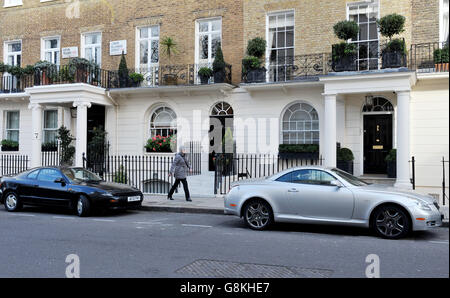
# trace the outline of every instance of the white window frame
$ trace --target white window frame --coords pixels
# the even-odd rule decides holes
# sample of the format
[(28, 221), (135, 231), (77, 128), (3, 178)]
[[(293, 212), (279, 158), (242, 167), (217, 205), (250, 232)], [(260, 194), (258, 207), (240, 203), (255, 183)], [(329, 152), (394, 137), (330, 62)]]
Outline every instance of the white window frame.
[[(143, 41), (147, 41), (148, 43), (149, 55), (148, 59), (147, 70), (149, 70), (155, 67), (157, 68), (159, 66), (160, 56), (160, 43), (161, 29), (159, 25), (151, 25), (149, 26), (144, 26), (136, 27), (136, 46), (135, 44), (136, 50), (135, 63), (136, 69), (141, 70), (145, 70), (141, 67), (140, 58), (140, 42)], [(141, 38), (140, 34), (140, 30), (146, 28), (151, 28), (154, 27), (158, 27), (159, 29), (159, 33), (158, 37), (152, 37), (150, 33), (147, 38)], [(156, 63), (152, 63), (151, 60), (151, 45), (152, 41), (157, 41), (158, 43), (158, 62)]]
[[(87, 59), (86, 56), (86, 49), (90, 48), (92, 49), (96, 49), (94, 48), (99, 47), (99, 63), (96, 64), (100, 67), (101, 67), (102, 59), (102, 32), (96, 31), (92, 32), (86, 32), (81, 34), (81, 57)], [(85, 40), (87, 35), (95, 35), (93, 34), (98, 34), (100, 38), (99, 37), (100, 42), (96, 44), (94, 44), (86, 45)]]
[[(20, 138), (20, 110), (5, 110), (4, 113), (4, 135), (3, 139), (9, 140), (8, 137), (8, 132), (11, 131), (17, 131), (18, 133), (18, 138), (17, 142), (19, 142)], [(17, 113), (19, 114), (18, 121), (18, 126), (17, 130), (15, 127), (14, 129), (8, 128), (8, 114), (10, 113)]]
[[(167, 130), (167, 135), (169, 135), (169, 130), (172, 130), (174, 136), (177, 132), (177, 123), (173, 123), (177, 121), (178, 117), (175, 111), (170, 107), (165, 105), (161, 105), (152, 110), (150, 114), (149, 121), (149, 137), (152, 138), (157, 136), (158, 135), (164, 135), (161, 133), (158, 134), (158, 131), (162, 132), (162, 130)], [(170, 110), (171, 112), (175, 117), (176, 118), (172, 118), (172, 122), (167, 126), (163, 127), (159, 127), (159, 128), (155, 126), (153, 120), (153, 116), (161, 109), (163, 109), (162, 113), (170, 113), (165, 110)], [(161, 112), (157, 113), (160, 114)]]
[[(355, 2), (347, 3), (346, 10), (347, 20), (350, 20), (350, 7), (365, 5), (369, 5), (368, 6), (376, 4), (378, 8), (376, 20), (380, 19), (380, 14), (381, 8), (379, 0), (370, 0), (368, 1)], [(377, 60), (378, 69), (380, 68), (379, 57), (375, 58), (370, 58), (370, 46), (368, 49), (367, 58), (363, 59), (359, 59), (359, 49), (357, 52), (357, 70), (370, 70), (370, 60)], [(366, 42), (370, 45), (371, 42), (378, 42), (378, 57), (381, 52), (380, 37), (380, 33), (377, 25), (377, 39), (370, 39), (370, 18), (368, 18), (368, 40), (359, 40), (359, 32), (358, 35), (358, 41), (353, 41), (349, 40), (348, 42), (357, 44)], [(360, 69), (360, 60), (367, 60), (368, 64), (366, 69)]]
[[(313, 144), (317, 145), (320, 144), (320, 133), (321, 135), (320, 126), (320, 121), (319, 114), (316, 108), (311, 104), (307, 102), (300, 101), (298, 102), (294, 102), (289, 104), (284, 110), (281, 117), (281, 144), (306, 145)], [(306, 129), (306, 125), (304, 120), (300, 121), (294, 121), (290, 120), (286, 122), (285, 119), (287, 113), (291, 111), (291, 116), (298, 110), (291, 110), (292, 107), (299, 104), (302, 105), (307, 105), (313, 109), (309, 110), (311, 111), (301, 110), (310, 115), (314, 111), (317, 115), (318, 120), (311, 117), (309, 121), (311, 125), (310, 129)], [(295, 122), (295, 126), (298, 127), (300, 122), (303, 122), (303, 129), (291, 129), (292, 122)], [(290, 135), (292, 132), (298, 135), (296, 139), (291, 140)], [(284, 135), (286, 132), (289, 136), (287, 142), (284, 141)], [(305, 135), (301, 140), (298, 136), (301, 132)], [(310, 133), (311, 136), (308, 140), (306, 137), (306, 133)], [(318, 133), (318, 138), (314, 139), (314, 133)], [(287, 123), (288, 127), (286, 130), (283, 125)], [(314, 123), (318, 124), (317, 125), (317, 129), (314, 129)], [(303, 143), (299, 142), (303, 139)]]
[[(45, 37), (41, 39), (41, 60), (43, 61), (47, 61), (49, 60), (46, 60), (46, 53), (51, 53), (52, 57), (52, 61), (49, 61), (49, 62), (53, 63), (57, 65), (60, 65), (61, 59), (61, 37), (59, 36), (53, 36), (49, 37)], [(46, 41), (53, 40), (53, 39), (57, 39), (58, 44), (57, 48), (46, 49), (45, 46)], [(57, 63), (54, 62), (55, 55), (57, 55)]]
[[(289, 49), (292, 48), (294, 57), (292, 57), (292, 61), (294, 61), (296, 44), (296, 25), (295, 27), (296, 14), (294, 9), (289, 9), (287, 10), (273, 11), (266, 14), (266, 39), (267, 43), (266, 52), (266, 69), (268, 70), (267, 81), (268, 81), (272, 80), (269, 74), (271, 73), (270, 57), (272, 49), (270, 43), (269, 45), (270, 35), (270, 17), (275, 16), (282, 15), (293, 14), (294, 21), (293, 40), (293, 46), (291, 47), (277, 48), (275, 50)], [(273, 66), (275, 67), (275, 72), (277, 66), (282, 66), (277, 64)], [(278, 73), (276, 74), (272, 74), (275, 75), (278, 79)], [(284, 67), (288, 64), (284, 63), (283, 67)]]
[[(223, 22), (222, 17), (213, 17), (209, 18), (197, 19), (195, 22), (195, 64), (197, 65), (202, 64), (202, 66), (206, 66), (211, 67), (214, 60), (212, 57), (212, 40), (211, 36), (216, 34), (220, 34), (220, 43), (223, 48)], [(208, 44), (208, 59), (200, 59), (199, 51), (200, 51), (199, 43), (201, 35), (209, 35)], [(220, 31), (212, 31), (212, 21), (220, 21), (221, 26)], [(201, 22), (208, 22), (208, 32), (200, 32), (199, 30), (200, 26), (199, 26)], [(208, 60), (206, 61), (200, 61), (202, 60)]]
[[(49, 142), (46, 137), (46, 132), (50, 132), (53, 131), (57, 132), (58, 131), (59, 117), (59, 113), (58, 109), (46, 109), (43, 111), (42, 120), (43, 118), (42, 129), (42, 144), (44, 144), (49, 143)], [(45, 118), (45, 116), (47, 112), (56, 112), (57, 117), (56, 126), (55, 128), (49, 128), (45, 127), (46, 123)]]
[[(446, 12), (444, 10), (444, 0), (440, 0), (439, 13), (439, 40), (440, 42), (444, 42), (448, 41), (445, 39), (448, 38), (448, 37), (448, 33), (446, 37), (445, 35), (444, 37), (445, 30), (444, 17), (445, 13), (447, 13), (447, 18), (449, 17), (448, 14), (449, 16), (448, 6)], [(448, 31), (449, 29), (447, 27), (447, 33), (450, 31)], [(447, 22), (447, 26), (449, 25)]]
[[(14, 58), (13, 59), (14, 65), (17, 66), (17, 56), (21, 55), (20, 56), (21, 63), (18, 65), (21, 66), (22, 62), (23, 54), (22, 56), (23, 46), (22, 40), (12, 40), (10, 41), (5, 41), (4, 44), (4, 59), (3, 59), (5, 64), (9, 64), (8, 59), (9, 56), (13, 55)], [(16, 52), (8, 52), (8, 45), (13, 44), (15, 43), (20, 43), (21, 45), (21, 50)]]

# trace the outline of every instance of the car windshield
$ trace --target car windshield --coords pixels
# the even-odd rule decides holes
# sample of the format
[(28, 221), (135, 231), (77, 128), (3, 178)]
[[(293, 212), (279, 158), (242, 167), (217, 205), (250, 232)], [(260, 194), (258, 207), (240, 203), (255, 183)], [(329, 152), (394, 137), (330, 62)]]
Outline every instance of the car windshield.
[(355, 186), (365, 186), (370, 184), (366, 182), (346, 172), (339, 169), (332, 169), (332, 172), (338, 176), (343, 179), (347, 182)]
[(103, 180), (95, 174), (87, 170), (80, 168), (66, 168), (68, 169), (63, 169), (62, 171), (70, 180), (74, 180), (96, 182)]

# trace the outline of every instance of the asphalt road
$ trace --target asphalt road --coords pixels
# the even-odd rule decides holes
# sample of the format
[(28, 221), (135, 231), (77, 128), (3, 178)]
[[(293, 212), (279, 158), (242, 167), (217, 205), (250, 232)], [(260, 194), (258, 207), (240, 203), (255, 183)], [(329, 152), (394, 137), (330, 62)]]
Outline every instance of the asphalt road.
[(80, 277), (316, 277), (365, 277), (366, 258), (370, 253), (380, 256), (380, 277), (449, 277), (449, 228), (441, 228), (428, 232), (415, 233), (410, 238), (393, 241), (380, 239), (363, 229), (301, 225), (276, 225), (270, 231), (258, 232), (247, 229), (239, 218), (222, 215), (189, 214), (131, 211), (124, 213), (110, 213), (87, 218), (78, 218), (63, 210), (52, 210), (44, 208), (26, 208), (22, 213), (7, 213), (0, 208), (0, 277), (65, 277), (67, 256), (75, 253), (80, 259)]

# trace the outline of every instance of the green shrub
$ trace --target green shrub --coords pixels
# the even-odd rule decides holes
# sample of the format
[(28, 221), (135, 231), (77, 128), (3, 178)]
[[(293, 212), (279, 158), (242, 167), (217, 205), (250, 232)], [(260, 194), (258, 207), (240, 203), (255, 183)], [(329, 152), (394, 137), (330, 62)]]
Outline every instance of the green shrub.
[(258, 57), (254, 56), (246, 56), (242, 61), (243, 73), (246, 73), (251, 70), (258, 69), (261, 67), (261, 61)]
[(163, 136), (158, 135), (156, 136), (151, 138), (147, 140), (147, 144), (145, 146), (148, 152), (155, 153), (168, 153), (173, 152), (173, 149), (176, 148), (176, 136), (163, 137)]
[(213, 74), (213, 70), (211, 68), (207, 67), (201, 67), (198, 72), (198, 75), (203, 77), (207, 77), (210, 78)]
[(213, 64), (213, 71), (214, 73), (221, 72), (225, 70), (226, 64), (224, 60), (222, 49), (220, 45), (217, 48), (216, 52), (216, 56), (214, 61)]
[(7, 72), (9, 72), (10, 66), (6, 64), (5, 64), (2, 62), (0, 62), (0, 73)]
[(406, 19), (404, 16), (397, 14), (393, 14), (387, 15), (383, 17), (379, 20), (377, 21), (379, 28), (380, 34), (385, 37), (387, 37), (390, 39), (395, 35), (399, 34), (403, 32), (404, 32), (404, 27)]
[(123, 166), (124, 165), (120, 165), (120, 166), (118, 171), (114, 173), (114, 178), (113, 180), (115, 183), (126, 184), (128, 183), (128, 179), (127, 174)]
[(346, 148), (340, 148), (337, 153), (337, 160), (340, 161), (354, 161), (354, 157), (353, 153), (350, 149)]
[(356, 39), (358, 35), (359, 31), (359, 27), (357, 23), (354, 21), (341, 21), (336, 24), (333, 27), (335, 35), (340, 39), (343, 40)]
[(12, 66), (11, 68), (10, 66), (9, 73), (12, 75), (20, 78), (21, 77), (23, 76), (23, 69), (21, 67), (17, 66)]
[(449, 63), (449, 45), (445, 45), (442, 49), (436, 49), (434, 52), (434, 63), (436, 64), (445, 63)]
[(266, 42), (263, 38), (259, 37), (253, 39), (248, 41), (247, 50), (247, 54), (250, 56), (254, 56), (260, 58), (261, 58), (265, 55), (267, 43)]
[(4, 139), (4, 140), (1, 141), (1, 145), (6, 147), (13, 148), (17, 148), (19, 147), (19, 143), (16, 141)]
[(332, 49), (332, 53), (333, 61), (337, 61), (339, 59), (344, 57), (348, 57), (356, 54), (357, 50), (357, 48), (356, 44), (352, 43), (341, 42), (341, 43), (333, 45)]
[(279, 147), (279, 153), (318, 153), (319, 151), (319, 145), (315, 144), (280, 144)]
[(144, 81), (144, 76), (142, 74), (138, 73), (131, 73), (129, 76), (130, 80), (135, 83), (138, 84), (139, 84)]
[(71, 134), (69, 130), (64, 126), (61, 126), (58, 130), (57, 138), (60, 142), (60, 146), (61, 150), (60, 155), (60, 161), (61, 165), (71, 165), (73, 161), (73, 158), (75, 154), (75, 147), (71, 145), (72, 143), (75, 139)]
[(46, 142), (41, 145), (41, 148), (42, 152), (53, 152), (57, 151), (58, 147), (56, 142)]
[(35, 68), (33, 69), (40, 71), (49, 70), (51, 71), (56, 70), (56, 65), (50, 62), (46, 61), (39, 61), (35, 63), (33, 67)]
[(406, 55), (407, 54), (407, 50), (405, 41), (402, 39), (393, 39), (387, 43), (385, 48), (383, 50), (384, 53), (395, 53), (393, 52), (401, 53)]
[(391, 162), (396, 161), (397, 157), (397, 151), (396, 149), (392, 149), (386, 157), (385, 160), (387, 162)]

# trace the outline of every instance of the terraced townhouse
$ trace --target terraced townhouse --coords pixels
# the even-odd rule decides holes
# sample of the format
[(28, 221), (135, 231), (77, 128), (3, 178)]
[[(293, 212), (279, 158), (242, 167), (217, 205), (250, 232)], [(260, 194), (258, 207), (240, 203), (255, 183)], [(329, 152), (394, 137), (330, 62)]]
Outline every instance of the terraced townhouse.
[[(190, 177), (194, 193), (207, 195), (226, 190), (227, 180), (257, 175), (255, 167), (274, 170), (280, 163), (278, 154), (293, 148), (311, 149), (308, 156), (294, 153), (290, 157), (336, 167), (339, 147), (351, 149), (354, 157), (352, 168), (354, 175), (377, 181), (442, 197), (443, 170), (448, 170), (449, 147), (449, 99), (448, 50), (448, 0), (373, 0), (361, 1), (339, 0), (197, 0), (140, 1), (100, 0), (47, 1), (31, 0), (4, 0), (0, 12), (0, 44), (4, 65), (25, 67), (41, 60), (56, 64), (56, 75), (37, 69), (16, 76), (10, 69), (0, 73), (0, 128), (2, 139), (19, 143), (14, 152), (6, 145), (1, 153), (3, 172), (12, 171), (14, 162), (25, 156), (27, 168), (48, 163), (43, 145), (56, 141), (57, 129), (64, 124), (75, 137), (75, 166), (83, 166), (93, 153), (88, 151), (94, 127), (104, 127), (109, 143), (108, 156), (133, 156), (140, 160), (171, 157), (171, 153), (154, 152), (148, 142), (158, 136), (169, 137), (177, 133), (178, 145), (187, 144), (195, 149), (196, 176)], [(396, 37), (405, 42), (407, 51), (391, 59), (383, 53), (389, 40), (381, 35), (377, 20), (392, 14), (405, 16), (405, 30)], [(358, 49), (345, 63), (338, 63), (331, 48), (340, 41), (334, 34), (333, 25), (344, 20), (357, 22), (359, 33), (346, 42)], [(263, 71), (250, 72), (242, 67), (249, 41), (259, 37), (268, 44), (260, 60)], [(144, 164), (143, 169), (153, 175), (130, 174), (127, 182), (138, 185), (146, 192), (153, 192), (154, 183), (168, 184), (164, 171), (154, 172)], [(231, 160), (232, 170), (217, 170), (218, 141), (232, 139), (229, 154), (240, 158)], [(387, 156), (394, 149), (395, 179), (388, 178)], [(134, 81), (117, 71), (123, 54)], [(88, 59), (95, 67), (71, 68), (78, 58)], [(225, 62), (217, 73), (214, 65), (221, 48)], [(205, 67), (215, 74), (202, 78), (199, 74)], [(275, 164), (262, 159), (270, 155)], [(175, 42), (175, 52), (169, 47)], [(62, 74), (71, 73), (70, 79)]]

